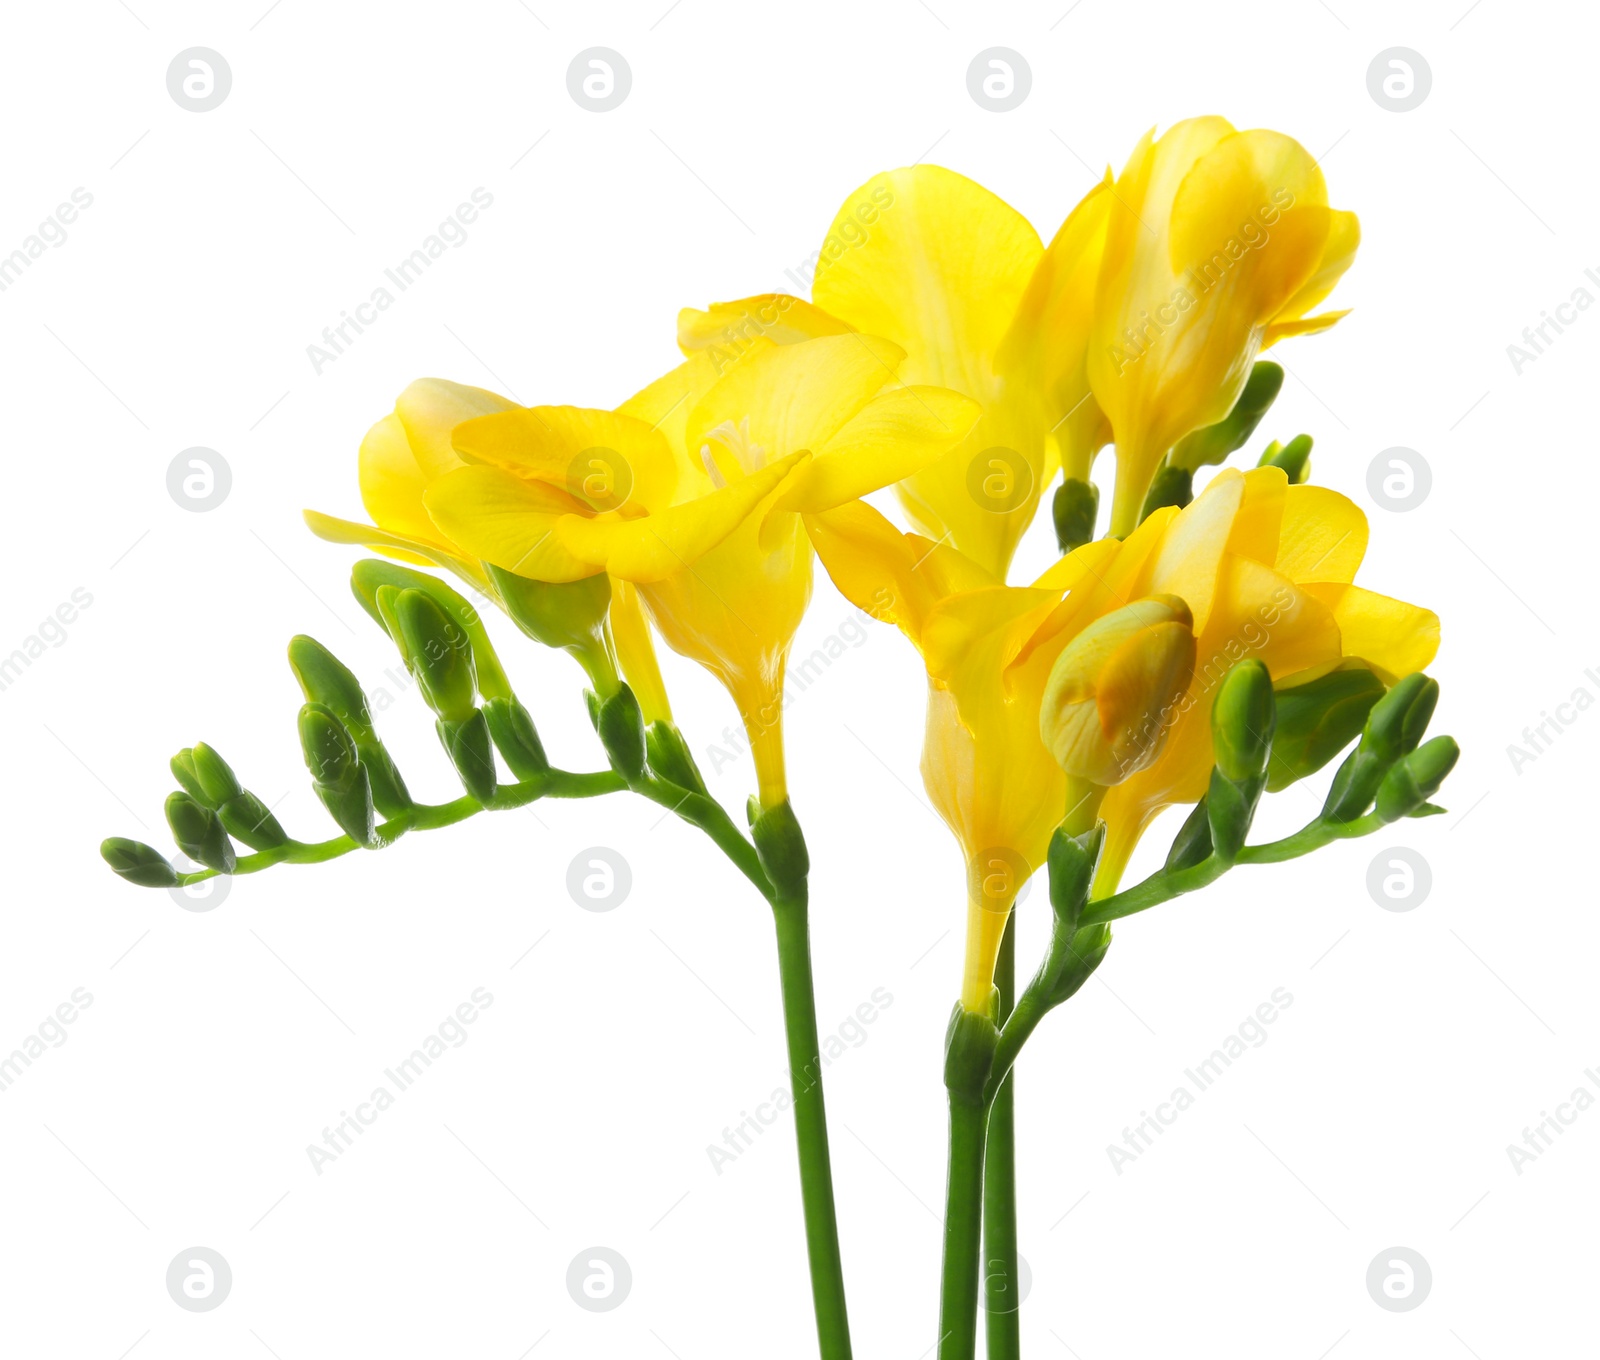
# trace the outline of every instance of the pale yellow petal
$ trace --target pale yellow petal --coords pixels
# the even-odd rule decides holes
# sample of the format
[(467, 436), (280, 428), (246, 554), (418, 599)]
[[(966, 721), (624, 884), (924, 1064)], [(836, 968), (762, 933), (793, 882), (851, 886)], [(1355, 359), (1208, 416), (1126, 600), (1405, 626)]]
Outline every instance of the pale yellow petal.
[(395, 413), (403, 425), (417, 463), (427, 480), (432, 480), (462, 465), (451, 446), (451, 432), (456, 425), (479, 416), (514, 409), (515, 403), (493, 392), (440, 379), (426, 378), (411, 383), (396, 401)]
[(475, 556), (514, 574), (549, 582), (573, 581), (597, 574), (604, 564), (572, 554), (555, 536), (554, 529), (562, 520), (579, 518), (572, 512), (572, 498), (553, 486), (524, 480), (494, 466), (466, 466), (446, 475), (429, 487), (424, 499), (431, 517), (449, 537)]
[(1328, 488), (1308, 485), (1287, 488), (1275, 568), (1292, 581), (1352, 582), (1364, 556), (1368, 540), (1368, 526), (1365, 514), (1348, 498)]
[(1310, 583), (1302, 588), (1330, 608), (1341, 632), (1343, 656), (1364, 660), (1387, 682), (1426, 668), (1436, 655), (1440, 637), (1439, 617), (1429, 610), (1346, 584)]

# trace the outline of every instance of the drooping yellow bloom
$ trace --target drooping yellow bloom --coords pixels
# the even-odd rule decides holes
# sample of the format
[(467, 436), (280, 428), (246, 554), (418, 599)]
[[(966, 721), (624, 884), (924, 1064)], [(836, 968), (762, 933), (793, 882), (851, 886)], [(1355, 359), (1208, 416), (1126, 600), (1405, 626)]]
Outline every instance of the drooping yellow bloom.
[(712, 670), (730, 691), (746, 725), (765, 806), (787, 797), (780, 721), (785, 661), (810, 593), (812, 552), (800, 515), (836, 507), (913, 473), (962, 437), (977, 414), (971, 402), (952, 392), (893, 383), (903, 352), (884, 340), (848, 332), (781, 346), (759, 337), (722, 370), (710, 355), (697, 354), (612, 412), (556, 408), (518, 409), (487, 415), (455, 429), (454, 449), (468, 464), (429, 486), (424, 499), (432, 523), (476, 556), (519, 575), (545, 580), (576, 580), (602, 571), (634, 585), (668, 645)]
[(780, 294), (749, 298), (680, 317), (680, 342), (688, 350), (735, 351), (753, 335), (779, 341), (852, 329), (888, 338), (907, 353), (899, 377), (964, 393), (982, 407), (982, 417), (945, 456), (899, 483), (899, 496), (917, 528), (933, 539), (952, 545), (1000, 579), (1057, 468), (1065, 464), (1069, 475), (1087, 480), (1092, 455), (1108, 439), (1108, 427), (1089, 391), (1085, 364), (1096, 278), (1107, 211), (1107, 184), (1096, 185), (1065, 221), (1047, 249), (1027, 220), (993, 194), (949, 169), (919, 165), (878, 175), (854, 192), (840, 209), (817, 259), (812, 305)]
[(1352, 262), (1360, 238), (1356, 216), (1329, 208), (1323, 173), (1303, 146), (1283, 134), (1266, 130), (1237, 131), (1221, 117), (1201, 117), (1176, 124), (1158, 139), (1146, 133), (1108, 196), (1104, 249), (1088, 356), (1088, 375), (1095, 398), (1111, 422), (1118, 463), (1111, 532), (1125, 535), (1134, 528), (1154, 471), (1171, 447), (1192, 430), (1221, 421), (1233, 406), (1259, 352), (1282, 337), (1327, 329), (1345, 313), (1311, 314)]
[[(1289, 485), (1281, 469), (1220, 472), (1189, 507), (1157, 511), (1126, 540), (1100, 539), (1064, 557), (1029, 587), (1009, 587), (954, 550), (899, 531), (866, 505), (813, 517), (811, 535), (834, 582), (857, 605), (899, 626), (923, 653), (930, 684), (922, 773), (933, 803), (956, 836), (969, 866), (967, 953), (961, 1000), (971, 1010), (984, 1008), (1010, 903), (1028, 874), (1042, 864), (1051, 835), (1067, 808), (1069, 780), (1041, 735), (1041, 711), (1052, 672), (1068, 646), (1083, 638), (1074, 683), (1105, 698), (1101, 734), (1109, 751), (1127, 756), (1128, 732), (1142, 745), (1135, 758), (1099, 771), (1121, 777), (1099, 807), (1108, 831), (1097, 895), (1112, 892), (1142, 831), (1160, 808), (1202, 796), (1212, 763), (1209, 713), (1216, 687), (1234, 661), (1259, 655), (1275, 678), (1312, 676), (1358, 657), (1387, 679), (1424, 667), (1437, 647), (1438, 627), (1434, 614), (1351, 585), (1367, 541), (1364, 516), (1348, 499), (1321, 488)], [(1097, 636), (1094, 626), (1131, 605), (1155, 600), (1162, 618), (1146, 614), (1120, 641), (1153, 624), (1135, 650), (1095, 644), (1116, 637), (1127, 618)], [(1192, 676), (1179, 694), (1174, 679), (1191, 660), (1170, 630), (1186, 613), (1193, 624)], [(992, 892), (996, 865), (1012, 865), (1002, 892)]]
[[(403, 561), (447, 568), (479, 594), (493, 601), (542, 643), (567, 649), (580, 661), (600, 695), (608, 695), (617, 688), (616, 662), (607, 621), (608, 593), (604, 579), (558, 587), (504, 581), (486, 569), (479, 556), (452, 539), (432, 518), (424, 505), (427, 487), (465, 465), (451, 445), (453, 428), (482, 415), (517, 410), (511, 400), (485, 390), (438, 379), (421, 379), (410, 384), (397, 400), (394, 411), (373, 425), (360, 445), (358, 464), (362, 501), (375, 523), (361, 524), (306, 510), (305, 519), (315, 533), (330, 541), (369, 547)], [(635, 666), (644, 664), (635, 646)]]

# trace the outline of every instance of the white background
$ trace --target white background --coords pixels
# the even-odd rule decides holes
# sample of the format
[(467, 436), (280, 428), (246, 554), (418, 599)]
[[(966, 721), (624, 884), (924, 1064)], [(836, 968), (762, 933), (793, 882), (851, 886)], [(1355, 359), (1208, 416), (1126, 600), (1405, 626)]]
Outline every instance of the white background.
[[(1506, 747), (1580, 686), (1600, 697), (1593, 603), (1593, 311), (1517, 375), (1505, 348), (1600, 268), (1591, 121), (1598, 25), (1575, 6), (1293, 2), (1218, 6), (905, 2), (348, 5), (107, 1), (7, 8), (0, 64), (5, 174), (0, 253), (16, 248), (80, 185), (94, 203), (0, 298), (8, 507), (0, 653), (10, 654), (80, 586), (93, 602), (1, 696), (6, 837), (0, 1052), (17, 1045), (80, 986), (94, 1003), (1, 1097), (0, 1352), (90, 1360), (241, 1356), (805, 1356), (813, 1346), (791, 1134), (781, 1121), (718, 1175), (706, 1151), (782, 1080), (771, 924), (759, 899), (695, 833), (634, 800), (542, 806), (410, 839), (388, 853), (242, 878), (210, 913), (117, 882), (94, 849), (107, 833), (161, 842), (167, 755), (200, 738), (215, 743), (296, 834), (330, 835), (299, 763), (286, 638), (311, 631), (397, 700), (381, 728), (420, 796), (455, 796), (423, 706), (382, 676), (397, 662), (347, 592), (352, 553), (311, 539), (299, 508), (355, 515), (358, 439), (413, 376), (443, 375), (536, 400), (611, 406), (673, 363), (676, 308), (785, 286), (850, 189), (876, 171), (927, 157), (990, 185), (1049, 235), (1108, 159), (1119, 166), (1144, 128), (1206, 111), (1291, 132), (1323, 159), (1334, 203), (1360, 212), (1365, 244), (1335, 300), (1356, 310), (1334, 333), (1282, 347), (1291, 377), (1261, 436), (1315, 433), (1314, 478), (1356, 497), (1374, 519), (1364, 584), (1435, 607), (1444, 619), (1439, 723), (1464, 745), (1444, 817), (1224, 883), (1124, 925), (1099, 979), (1041, 1029), (1019, 1067), (1026, 1346), (1031, 1356), (1516, 1357), (1591, 1354), (1599, 1113), (1588, 1111), (1519, 1176), (1505, 1151), (1600, 1065), (1590, 780), (1600, 716), (1591, 710), (1518, 773)], [(942, 1032), (959, 977), (962, 864), (920, 793), (921, 665), (898, 635), (876, 625), (788, 711), (793, 794), (812, 843), (815, 953), (825, 1034), (881, 987), (894, 999), (827, 1075), (857, 1354), (915, 1360), (933, 1343), (943, 1158)], [(448, 1055), (319, 1177), (305, 1151), (478, 986), (494, 1003)], [(494, 197), (468, 236), (319, 376), (305, 350), (480, 185)], [(1252, 1050), (1120, 1176), (1106, 1151), (1278, 987), (1294, 1001)], [(595, 767), (575, 666), (498, 631), (510, 669), (559, 761)], [(613, 913), (579, 911), (563, 886), (574, 854), (601, 843), (626, 855), (635, 886)], [(180, 1311), (163, 1286), (169, 1260), (194, 1244), (222, 1253), (235, 1284), (216, 1312)], [(1434, 887), (1416, 911), (1380, 911), (1365, 887), (1369, 862), (1391, 843), (1425, 855)], [(1395, 1244), (1423, 1253), (1435, 1282), (1423, 1307), (1395, 1315), (1367, 1295), (1368, 1262)], [(602, 1244), (631, 1263), (632, 1295), (612, 1313), (580, 1311), (564, 1285), (569, 1261)], [(1034, 88), (1014, 113), (984, 111), (966, 93), (968, 62), (992, 45), (1023, 53)], [(1423, 53), (1434, 88), (1415, 112), (1388, 113), (1367, 94), (1368, 62), (1393, 45)], [(669, 657), (672, 698), (705, 766), (733, 710), (706, 677)], [(209, 514), (179, 509), (164, 484), (174, 454), (200, 444), (224, 455), (234, 487)], [(222, 52), (234, 84), (214, 112), (178, 108), (164, 83), (172, 56), (195, 45)], [(1410, 514), (1373, 507), (1366, 466), (1394, 444), (1422, 452), (1435, 486)], [(597, 44), (626, 56), (632, 94), (603, 116), (568, 97), (568, 61)], [(855, 616), (823, 577), (799, 644), (805, 653)], [(1320, 794), (1294, 790), (1265, 809), (1267, 830), (1299, 824)], [(752, 785), (746, 762), (719, 761), (714, 791), (737, 807)], [(1043, 941), (1042, 894), (1022, 906), (1024, 971)], [(1019, 556), (1019, 579), (1052, 554), (1042, 520)]]

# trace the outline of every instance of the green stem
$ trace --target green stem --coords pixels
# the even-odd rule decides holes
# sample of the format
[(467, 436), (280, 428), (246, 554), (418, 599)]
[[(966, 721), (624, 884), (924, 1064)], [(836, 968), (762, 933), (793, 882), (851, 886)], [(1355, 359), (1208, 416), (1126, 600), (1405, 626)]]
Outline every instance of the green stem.
[[(1019, 1272), (1017, 1246), (1017, 1223), (1014, 1073), (1006, 1072), (995, 1091), (988, 1119), (984, 1171), (983, 1282), (988, 1360), (1017, 1360), (1020, 1354)], [(999, 996), (997, 1023), (1003, 1026), (1012, 1013), (1015, 1000), (1016, 911), (1014, 907), (1005, 928), (994, 974)]]
[(827, 1131), (809, 942), (807, 902), (803, 890), (799, 896), (780, 897), (773, 902), (786, 1038), (789, 1062), (807, 1244), (821, 1360), (849, 1360), (851, 1351)]
[(652, 774), (646, 773), (628, 784), (632, 791), (667, 809), (704, 832), (770, 903), (774, 900), (774, 889), (761, 865), (757, 850), (734, 823), (720, 803), (706, 795), (688, 790)]
[[(627, 783), (611, 771), (577, 773), (552, 769), (538, 779), (500, 786), (487, 804), (468, 795), (439, 805), (417, 804), (377, 826), (377, 848), (387, 848), (408, 831), (434, 829), (451, 825), (483, 812), (515, 809), (542, 797), (587, 798), (625, 790)], [(295, 840), (239, 858), (232, 874), (238, 876), (257, 872), (280, 863), (305, 864), (325, 862), (364, 847), (346, 834), (320, 842), (309, 843)], [(181, 887), (216, 877), (219, 871), (209, 868), (177, 875)]]
[(937, 1360), (973, 1360), (975, 1353), (984, 1181), (984, 1146), (989, 1107), (980, 1096), (950, 1088), (949, 1093), (949, 1146)]

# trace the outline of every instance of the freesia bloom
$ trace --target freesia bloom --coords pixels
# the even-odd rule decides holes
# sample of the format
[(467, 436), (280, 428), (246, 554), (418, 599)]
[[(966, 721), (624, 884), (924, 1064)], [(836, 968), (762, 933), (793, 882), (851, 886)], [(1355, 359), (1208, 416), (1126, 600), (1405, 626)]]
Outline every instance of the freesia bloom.
[[(1258, 655), (1276, 679), (1307, 679), (1359, 657), (1387, 681), (1425, 666), (1437, 648), (1438, 624), (1434, 614), (1351, 585), (1366, 545), (1365, 517), (1349, 499), (1323, 488), (1289, 485), (1281, 469), (1220, 472), (1189, 507), (1153, 513), (1127, 540), (1093, 541), (1061, 559), (1029, 587), (1009, 587), (955, 550), (897, 530), (871, 507), (856, 505), (812, 518), (812, 537), (834, 582), (855, 604), (900, 627), (922, 652), (930, 681), (922, 775), (932, 801), (960, 843), (970, 874), (963, 1005), (980, 1011), (987, 1002), (1000, 940), (1015, 892), (1044, 859), (1051, 835), (1067, 810), (1069, 780), (1041, 735), (1041, 710), (1057, 661), (1078, 641), (1066, 687), (1053, 700), (1107, 699), (1095, 712), (1111, 764), (1077, 768), (1077, 776), (1117, 775), (1099, 808), (1108, 831), (1096, 895), (1112, 893), (1142, 831), (1163, 806), (1199, 800), (1211, 770), (1210, 706), (1223, 675), (1237, 660)], [(1006, 891), (993, 894), (991, 865), (1014, 865)], [(1193, 654), (1174, 634), (1188, 615)], [(1175, 680), (1192, 664), (1192, 675), (1181, 689)]]
[[(492, 392), (439, 379), (417, 379), (396, 400), (395, 410), (374, 424), (363, 439), (357, 459), (362, 502), (375, 523), (363, 524), (306, 510), (308, 527), (325, 540), (368, 547), (404, 562), (447, 568), (479, 594), (492, 600), (540, 642), (568, 650), (577, 658), (602, 697), (614, 692), (619, 682), (608, 622), (609, 591), (604, 577), (568, 586), (550, 587), (529, 581), (509, 581), (487, 569), (479, 556), (455, 541), (433, 520), (424, 503), (428, 486), (465, 465), (452, 447), (451, 434), (456, 425), (483, 415), (518, 409), (512, 401)], [(635, 647), (634, 665), (645, 664)]]
[(752, 333), (781, 342), (850, 329), (888, 338), (907, 353), (898, 373), (905, 382), (931, 384), (963, 393), (981, 406), (982, 418), (944, 456), (901, 481), (896, 490), (916, 527), (930, 538), (950, 544), (997, 577), (1002, 577), (1046, 487), (1062, 464), (1071, 476), (1087, 480), (1092, 456), (1108, 439), (1108, 427), (1089, 391), (1085, 364), (1095, 286), (1108, 203), (1107, 184), (1096, 185), (1066, 220), (1047, 249), (1027, 220), (992, 193), (949, 169), (916, 165), (878, 175), (855, 191), (841, 207), (818, 256), (812, 305), (780, 294), (744, 299), (680, 317), (680, 338), (688, 349), (736, 349)]
[(698, 353), (613, 412), (559, 408), (518, 408), (481, 417), (455, 428), (453, 449), (467, 463), (429, 486), (423, 500), (432, 523), (473, 555), (518, 575), (549, 581), (577, 581), (601, 572), (632, 584), (668, 645), (712, 670), (729, 690), (748, 730), (764, 806), (787, 797), (780, 720), (786, 656), (811, 592), (811, 551), (800, 514), (830, 509), (915, 472), (965, 434), (977, 411), (959, 394), (893, 381), (903, 352), (889, 342), (852, 332), (781, 346), (761, 338), (722, 371), (709, 356)]
[(1103, 256), (1088, 354), (1088, 377), (1095, 399), (1111, 423), (1118, 461), (1111, 528), (1123, 536), (1133, 529), (1157, 465), (1176, 442), (1191, 431), (1220, 421), (1229, 413), (1259, 352), (1281, 338), (1327, 329), (1345, 313), (1312, 314), (1354, 259), (1360, 232), (1355, 214), (1330, 209), (1322, 171), (1304, 147), (1286, 135), (1266, 130), (1237, 131), (1221, 117), (1201, 117), (1176, 124), (1158, 139), (1146, 133), (1108, 196)]

